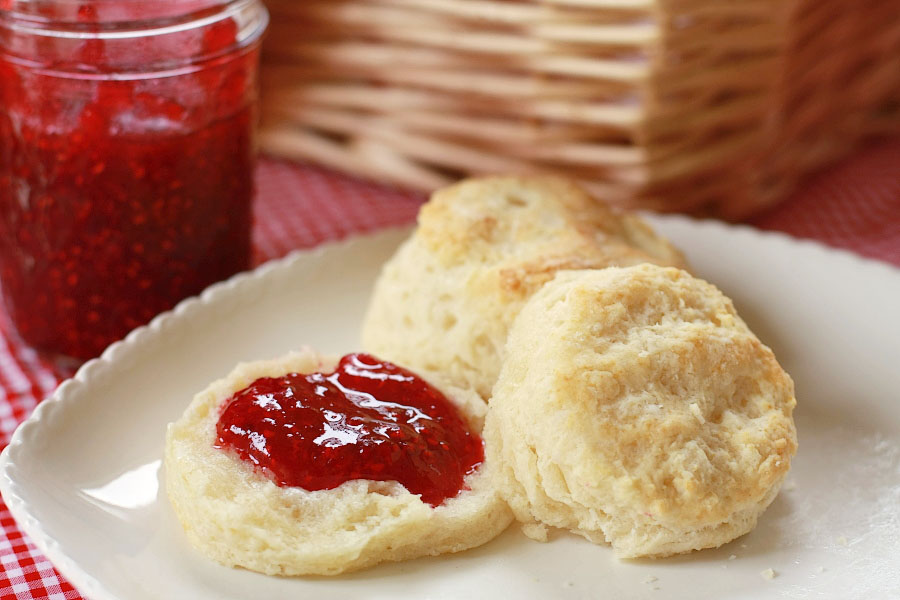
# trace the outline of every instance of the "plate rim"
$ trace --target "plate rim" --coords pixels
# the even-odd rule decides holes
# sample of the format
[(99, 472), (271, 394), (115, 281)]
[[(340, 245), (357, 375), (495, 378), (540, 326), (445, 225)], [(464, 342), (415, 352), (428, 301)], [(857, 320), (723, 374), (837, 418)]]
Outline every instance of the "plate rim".
[[(71, 378), (64, 381), (45, 399), (39, 402), (32, 414), (18, 426), (0, 455), (0, 492), (17, 525), (78, 592), (95, 600), (122, 600), (97, 579), (83, 570), (77, 561), (63, 552), (58, 542), (47, 533), (43, 525), (29, 510), (24, 497), (19, 491), (26, 482), (17, 478), (17, 457), (40, 432), (43, 425), (52, 420), (55, 414), (76, 403), (94, 381), (115, 369), (118, 363), (163, 337), (171, 322), (184, 319), (186, 314), (223, 296), (240, 293), (240, 289), (293, 268), (296, 263), (318, 259), (324, 254), (412, 230), (412, 224), (381, 228), (329, 241), (311, 248), (295, 249), (282, 257), (269, 260), (248, 271), (242, 272), (212, 285), (199, 294), (182, 300), (174, 308), (159, 314), (148, 323), (133, 330), (124, 338), (111, 344), (100, 356), (84, 363)], [(711, 219), (699, 219), (684, 215), (665, 215), (640, 213), (654, 227), (668, 222), (689, 228), (711, 229), (726, 234), (760, 239), (812, 255), (819, 255), (829, 260), (838, 260), (853, 268), (866, 270), (900, 280), (900, 268), (888, 262), (862, 256), (848, 250), (830, 246), (816, 240), (794, 237), (783, 232), (758, 229), (748, 224), (733, 224)]]

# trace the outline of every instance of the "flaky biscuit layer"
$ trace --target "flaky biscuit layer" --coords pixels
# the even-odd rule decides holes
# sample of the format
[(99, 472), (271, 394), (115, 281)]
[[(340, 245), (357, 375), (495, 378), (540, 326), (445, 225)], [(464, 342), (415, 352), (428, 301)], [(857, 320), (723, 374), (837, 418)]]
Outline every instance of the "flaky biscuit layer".
[(762, 512), (774, 498), (790, 466), (797, 445), (792, 413), (796, 403), (792, 381), (778, 364), (771, 350), (762, 344), (737, 315), (731, 301), (710, 284), (677, 269), (646, 264), (627, 268), (562, 272), (531, 298), (519, 315), (510, 333), (505, 361), (494, 391), (484, 433), (492, 460), (501, 464), (500, 488), (516, 515), (534, 535), (543, 524), (568, 529), (596, 542), (609, 541), (619, 557), (662, 556), (720, 545), (751, 530)]

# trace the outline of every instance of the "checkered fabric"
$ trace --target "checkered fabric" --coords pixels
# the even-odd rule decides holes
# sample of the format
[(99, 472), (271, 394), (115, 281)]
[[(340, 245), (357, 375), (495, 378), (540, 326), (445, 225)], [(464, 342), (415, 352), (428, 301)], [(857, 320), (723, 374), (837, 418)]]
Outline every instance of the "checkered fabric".
[[(315, 167), (291, 164), (263, 159), (258, 170), (259, 197), (256, 206), (255, 252), (258, 263), (278, 257), (295, 248), (309, 247), (346, 236), (413, 221), (422, 197), (416, 194), (374, 184)], [(851, 159), (810, 180), (789, 201), (750, 222), (755, 226), (816, 240), (900, 265), (900, 138), (871, 146)], [(5, 447), (17, 425), (72, 372), (51, 365), (21, 343), (0, 307), (0, 447)], [(0, 600), (69, 600), (82, 598), (18, 529), (4, 503), (0, 501)]]

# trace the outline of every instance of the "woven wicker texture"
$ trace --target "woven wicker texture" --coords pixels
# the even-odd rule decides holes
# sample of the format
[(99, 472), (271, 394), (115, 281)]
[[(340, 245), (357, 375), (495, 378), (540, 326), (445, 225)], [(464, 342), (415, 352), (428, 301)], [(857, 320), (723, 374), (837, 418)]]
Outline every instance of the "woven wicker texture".
[(373, 0), (269, 0), (273, 20), (264, 51), (262, 145), (267, 152), (292, 158), (312, 160), (363, 176), (428, 191), (469, 173), (552, 171), (576, 177), (608, 201), (624, 206), (712, 214), (736, 220), (782, 199), (803, 175), (844, 155), (866, 137), (900, 130), (900, 3), (893, 0)]

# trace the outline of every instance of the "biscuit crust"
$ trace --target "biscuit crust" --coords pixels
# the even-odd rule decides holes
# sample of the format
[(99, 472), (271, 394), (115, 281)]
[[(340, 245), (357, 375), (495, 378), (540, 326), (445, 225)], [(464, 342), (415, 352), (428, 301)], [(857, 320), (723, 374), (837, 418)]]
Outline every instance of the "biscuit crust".
[(779, 490), (798, 445), (792, 412), (796, 404), (793, 384), (768, 347), (762, 344), (735, 312), (732, 302), (713, 286), (680, 270), (646, 264), (632, 267), (560, 273), (526, 304), (512, 328), (507, 348), (507, 356), (493, 394), (485, 431), (490, 457), (501, 464), (500, 488), (519, 520), (539, 537), (541, 524), (568, 529), (596, 542), (610, 542), (619, 558), (663, 556), (721, 545), (751, 530)]
[(486, 400), (499, 373), (509, 327), (527, 299), (560, 270), (632, 265), (647, 262), (684, 268), (683, 255), (636, 216), (617, 213), (565, 178), (537, 177), (491, 177), (470, 179), (436, 192), (420, 211), (417, 230), (384, 267), (373, 293), (362, 330), (363, 347), (368, 351), (404, 365), (445, 374), (455, 385), (473, 388)]
[[(322, 356), (306, 349), (274, 360), (245, 363), (195, 396), (183, 416), (168, 427), (165, 452), (165, 479), (168, 496), (191, 544), (207, 557), (228, 566), (240, 567), (272, 575), (333, 575), (371, 566), (378, 563), (460, 551), (486, 543), (505, 529), (513, 517), (495, 489), (493, 461), (487, 460), (464, 481), (468, 489), (434, 508), (396, 482), (353, 480), (331, 490), (308, 491), (295, 487), (280, 487), (232, 454), (213, 447), (221, 403), (260, 377), (277, 377), (290, 372), (305, 373), (334, 370), (338, 358)], [(443, 391), (467, 419), (474, 431), (481, 432), (486, 407), (476, 393), (444, 385), (439, 379), (425, 373), (424, 378)]]

